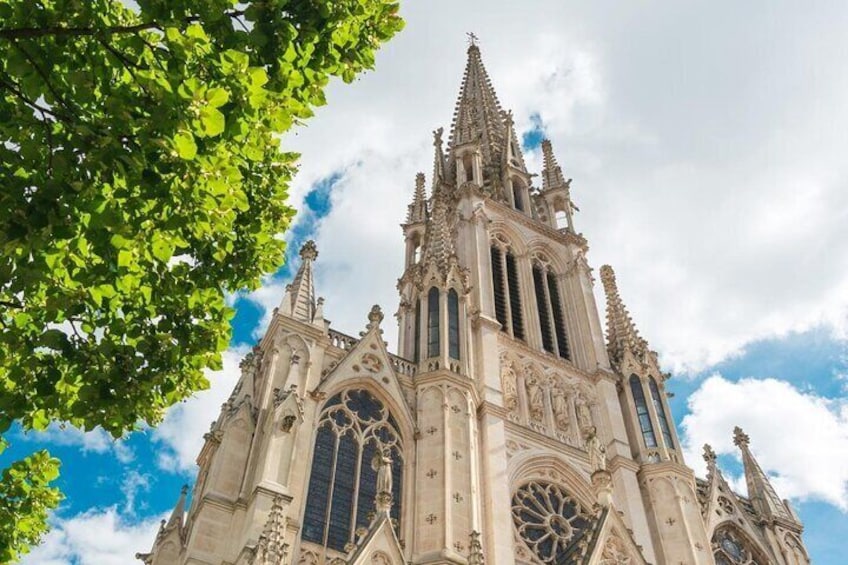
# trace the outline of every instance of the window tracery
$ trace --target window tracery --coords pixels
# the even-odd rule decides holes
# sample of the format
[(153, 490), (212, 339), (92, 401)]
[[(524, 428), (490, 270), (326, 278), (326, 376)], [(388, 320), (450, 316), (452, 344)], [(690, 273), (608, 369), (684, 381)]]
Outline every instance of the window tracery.
[(590, 516), (573, 497), (556, 484), (539, 481), (531, 481), (518, 488), (512, 497), (512, 512), (514, 525), (519, 538), (542, 563), (557, 563), (569, 547), (590, 524)]
[(742, 536), (738, 535), (732, 528), (724, 528), (717, 531), (713, 537), (712, 544), (716, 565), (765, 565), (765, 561), (757, 559), (754, 551)]
[(336, 395), (327, 402), (322, 413), (316, 438), (303, 527), (303, 540), (343, 552), (347, 544), (355, 539), (355, 529), (369, 525), (376, 495), (377, 471), (371, 463), (376, 455), (387, 450), (395, 463), (392, 467), (393, 501), (391, 516), (398, 521), (400, 516), (403, 459), (401, 438), (397, 422), (384, 405), (366, 390), (346, 390)]

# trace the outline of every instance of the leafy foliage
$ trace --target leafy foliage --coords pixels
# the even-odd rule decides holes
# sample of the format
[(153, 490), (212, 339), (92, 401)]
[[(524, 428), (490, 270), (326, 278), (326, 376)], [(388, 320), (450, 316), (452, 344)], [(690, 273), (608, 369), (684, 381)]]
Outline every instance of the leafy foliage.
[(117, 437), (141, 421), (157, 424), (165, 408), (208, 385), (202, 370), (219, 367), (231, 334), (225, 293), (258, 286), (261, 275), (275, 270), (282, 262), (284, 243), (280, 237), (293, 217), (285, 198), (297, 155), (280, 151), (278, 135), (312, 114), (312, 108), (325, 103), (323, 91), (333, 75), (350, 83), (359, 71), (373, 67), (375, 50), (403, 26), (393, 0), (269, 0), (239, 3), (231, 0), (140, 0), (134, 10), (118, 0), (0, 0), (0, 373), (0, 434), (17, 420), (26, 428), (43, 429), (54, 419), (85, 429), (101, 426)]
[(59, 475), (59, 461), (43, 450), (14, 463), (2, 472), (0, 479), (0, 563), (7, 563), (15, 560), (33, 544), (37, 542), (47, 529), (46, 523), (48, 511), (56, 506), (62, 498), (58, 490), (48, 485)]

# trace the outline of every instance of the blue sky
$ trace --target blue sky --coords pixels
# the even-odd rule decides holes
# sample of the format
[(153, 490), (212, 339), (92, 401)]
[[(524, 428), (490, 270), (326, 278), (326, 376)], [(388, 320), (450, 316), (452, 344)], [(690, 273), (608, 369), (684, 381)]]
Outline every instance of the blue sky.
[[(300, 210), (297, 223), (287, 236), (294, 252), (310, 236), (318, 241), (317, 292), (326, 297), (325, 314), (339, 330), (354, 334), (362, 328), (371, 303), (393, 312), (403, 253), (400, 228), (417, 170), (430, 175), (432, 164), (431, 130), (448, 125), (464, 64), (464, 32), (474, 30), (481, 39), (484, 62), (504, 107), (513, 109), (530, 170), (540, 171), (538, 145), (544, 135), (551, 138), (580, 210), (574, 221), (589, 241), (591, 266), (614, 265), (623, 297), (641, 331), (671, 372), (672, 410), (686, 448), (687, 462), (702, 475), (701, 443), (711, 443), (730, 482), (741, 487), (739, 461), (731, 441), (732, 425), (743, 425), (761, 465), (773, 474), (779, 495), (790, 497), (806, 526), (805, 540), (815, 564), (843, 564), (841, 542), (848, 533), (848, 254), (844, 225), (848, 225), (848, 108), (848, 79), (843, 67), (848, 51), (848, 5), (795, 8), (772, 2), (716, 2), (642, 6), (548, 2), (500, 5), (436, 2), (403, 5), (408, 27), (378, 56), (377, 69), (350, 85), (331, 84), (327, 108), (283, 144), (302, 153), (301, 170), (292, 187), (292, 203)], [(234, 382), (238, 359), (256, 340), (298, 262), (296, 256), (258, 291), (234, 297), (233, 338), (223, 372), (213, 377), (213, 389), (172, 410), (163, 426), (114, 442), (98, 432), (85, 435), (58, 429), (39, 435), (14, 434), (0, 464), (44, 446), (64, 461), (60, 484), (68, 497), (54, 518), (56, 529), (27, 563), (127, 564), (134, 552), (148, 550), (160, 518), (172, 508), (181, 485), (194, 479), (193, 461), (203, 434)]]

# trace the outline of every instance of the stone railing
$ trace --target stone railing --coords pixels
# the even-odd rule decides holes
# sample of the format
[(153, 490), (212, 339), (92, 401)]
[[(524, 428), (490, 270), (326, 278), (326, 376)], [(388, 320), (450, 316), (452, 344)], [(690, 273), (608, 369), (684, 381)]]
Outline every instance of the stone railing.
[[(353, 349), (358, 342), (359, 339), (337, 331), (330, 329), (328, 333), (331, 345), (344, 351), (349, 351)], [(393, 354), (389, 354), (392, 366), (397, 373), (406, 375), (411, 377), (415, 375), (417, 371), (417, 365), (413, 362)]]
[(335, 330), (329, 329), (328, 333), (331, 345), (345, 351), (349, 351), (358, 343), (358, 339)]

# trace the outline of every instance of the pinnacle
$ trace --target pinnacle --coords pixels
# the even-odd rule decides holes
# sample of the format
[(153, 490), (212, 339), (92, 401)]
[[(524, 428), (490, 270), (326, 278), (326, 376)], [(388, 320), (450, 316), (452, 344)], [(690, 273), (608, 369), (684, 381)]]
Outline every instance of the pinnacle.
[(643, 357), (647, 352), (647, 343), (640, 336), (619, 294), (615, 274), (611, 266), (605, 265), (600, 268), (600, 273), (606, 297), (606, 305), (608, 344), (608, 351), (612, 361), (616, 364), (621, 363), (625, 350), (629, 350), (638, 358)]
[(766, 475), (754, 457), (749, 448), (751, 438), (737, 425), (734, 429), (734, 444), (741, 449), (745, 476), (748, 490), (748, 495), (757, 511), (765, 518), (779, 518), (793, 523), (797, 522), (777, 494)]
[(568, 185), (563, 176), (561, 167), (559, 166), (553, 153), (551, 141), (548, 139), (544, 139), (541, 144), (543, 155), (543, 168), (542, 175), (543, 185), (542, 190), (548, 190)]
[(301, 264), (291, 284), (286, 287), (286, 293), (283, 299), (281, 308), (283, 313), (299, 320), (311, 323), (314, 317), (316, 307), (313, 278), (313, 261), (319, 256), (314, 240), (309, 240), (300, 248)]

